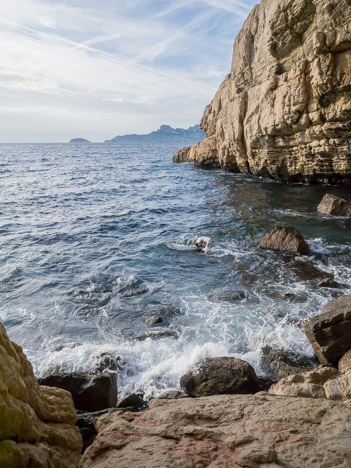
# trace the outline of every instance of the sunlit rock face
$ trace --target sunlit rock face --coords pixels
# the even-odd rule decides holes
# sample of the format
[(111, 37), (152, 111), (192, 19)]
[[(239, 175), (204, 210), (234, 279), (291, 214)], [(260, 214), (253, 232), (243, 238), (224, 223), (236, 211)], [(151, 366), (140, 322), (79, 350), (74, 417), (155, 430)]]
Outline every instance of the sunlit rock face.
[(343, 184), (351, 184), (351, 0), (263, 0), (252, 11), (235, 41), (231, 73), (225, 78), (213, 100), (206, 108), (200, 125), (207, 138), (186, 150), (175, 155), (174, 159), (177, 163), (187, 161), (218, 166), (227, 170), (254, 174), (285, 181), (325, 182)]
[(75, 425), (77, 418), (71, 394), (62, 389), (39, 386), (31, 365), (24, 355), (21, 347), (10, 341), (2, 324), (0, 324), (0, 467), (13, 468), (74, 468), (78, 466), (82, 444), (82, 440), (78, 429)]

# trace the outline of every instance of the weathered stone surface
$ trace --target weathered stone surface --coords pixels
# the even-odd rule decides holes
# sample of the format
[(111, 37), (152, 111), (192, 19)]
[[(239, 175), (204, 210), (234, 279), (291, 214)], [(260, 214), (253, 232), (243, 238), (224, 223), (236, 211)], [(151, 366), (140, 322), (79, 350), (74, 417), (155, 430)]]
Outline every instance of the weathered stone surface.
[(76, 425), (78, 426), (83, 440), (83, 452), (87, 447), (91, 445), (95, 438), (97, 434), (95, 427), (95, 420), (104, 414), (112, 412), (122, 411), (116, 408), (110, 408), (94, 412), (85, 412), (79, 413)]
[(305, 370), (316, 367), (318, 364), (315, 359), (302, 357), (282, 349), (275, 349), (269, 346), (264, 346), (261, 351), (261, 359), (260, 363), (262, 370), (276, 381), (291, 375), (307, 372)]
[(350, 32), (351, 4), (349, 0), (333, 2), (326, 0), (263, 0), (252, 11), (235, 40), (231, 72), (224, 80), (210, 105), (206, 107), (200, 125), (207, 137), (204, 141), (182, 150), (175, 155), (174, 161), (179, 162), (187, 161), (218, 166), (227, 170), (248, 173), (285, 181), (300, 181), (326, 183), (351, 184), (351, 151), (350, 147), (351, 127), (351, 49)]
[(294, 255), (305, 255), (309, 254), (310, 250), (308, 245), (299, 231), (292, 227), (288, 226), (289, 227), (278, 227), (274, 228), (271, 232), (266, 234), (260, 241), (259, 247), (263, 249), (269, 249), (277, 251), (283, 252)]
[(328, 379), (338, 373), (336, 368), (325, 366), (320, 366), (310, 371), (288, 376), (288, 377), (281, 379), (278, 383), (271, 386), (268, 392), (273, 395), (288, 396), (312, 398), (326, 398), (325, 390), (323, 386)]
[(324, 387), (325, 393), (327, 398), (333, 400), (346, 400), (351, 398), (351, 370), (338, 374), (329, 379), (325, 382)]
[(63, 375), (51, 375), (45, 378), (39, 379), (40, 384), (43, 385), (61, 388), (69, 391), (72, 395), (75, 406), (78, 410), (92, 412), (115, 406), (117, 402), (117, 390), (116, 375), (108, 373), (93, 374), (87, 373), (72, 373)]
[(115, 467), (152, 468), (156, 467), (169, 468), (277, 468), (281, 467), (300, 468), (314, 468), (349, 467), (351, 458), (351, 409), (343, 403), (325, 400), (271, 396), (264, 393), (256, 395), (220, 395), (195, 399), (188, 398), (176, 400), (152, 400), (149, 409), (143, 413), (107, 414), (96, 420), (98, 435), (93, 443), (86, 451), (81, 462), (81, 468), (108, 468)]
[(349, 350), (349, 351), (345, 353), (339, 361), (338, 365), (338, 369), (342, 372), (350, 369), (351, 371), (351, 350)]
[(326, 194), (323, 198), (317, 209), (320, 213), (338, 216), (351, 216), (351, 202), (344, 199), (336, 196), (332, 194)]
[(186, 396), (183, 392), (176, 390), (167, 390), (163, 392), (157, 397), (160, 399), (172, 399), (185, 398)]
[(207, 358), (203, 360), (193, 369), (181, 377), (180, 381), (180, 385), (182, 389), (187, 395), (195, 397), (210, 395), (221, 394), (253, 393), (259, 390), (259, 382), (254, 370), (251, 365), (244, 361), (239, 359), (228, 357), (220, 357), (218, 358)]
[(58, 388), (40, 387), (34, 375), (30, 364), (23, 353), (22, 348), (9, 340), (5, 328), (0, 323), (0, 467), (13, 468), (48, 468), (73, 468), (78, 465), (82, 443), (78, 428), (74, 426), (77, 418), (71, 395), (67, 392)]
[(343, 295), (328, 303), (323, 309), (322, 314), (312, 318), (304, 324), (304, 329), (307, 337), (311, 343), (317, 357), (322, 364), (328, 364), (336, 366), (341, 358), (347, 351), (351, 349), (351, 295)]

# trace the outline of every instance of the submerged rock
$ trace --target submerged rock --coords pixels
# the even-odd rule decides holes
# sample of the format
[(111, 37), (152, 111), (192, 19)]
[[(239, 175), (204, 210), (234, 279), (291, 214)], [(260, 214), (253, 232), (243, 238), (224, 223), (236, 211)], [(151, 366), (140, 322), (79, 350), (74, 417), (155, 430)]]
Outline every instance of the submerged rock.
[(31, 365), (23, 353), (22, 348), (9, 340), (5, 328), (0, 323), (0, 467), (9, 468), (27, 468), (31, 467), (40, 468), (76, 468), (79, 462), (82, 445), (82, 440), (78, 429), (75, 425), (77, 417), (71, 394), (61, 389), (39, 386)]
[(265, 249), (269, 249), (286, 253), (294, 255), (308, 255), (310, 251), (309, 247), (302, 235), (299, 231), (294, 228), (289, 226), (290, 227), (278, 227), (274, 228), (271, 232), (266, 234), (260, 241), (259, 248)]
[(150, 304), (145, 308), (145, 312), (152, 315), (147, 319), (146, 319), (145, 323), (150, 326), (164, 326), (169, 324), (171, 318), (179, 314), (180, 314), (180, 310), (172, 305), (166, 304)]
[(214, 299), (220, 302), (224, 302), (233, 303), (242, 301), (246, 298), (246, 294), (245, 291), (243, 291), (237, 290), (239, 291), (235, 291), (229, 292), (216, 294), (208, 296), (210, 300)]
[(341, 358), (347, 351), (351, 350), (351, 295), (343, 295), (330, 302), (323, 308), (322, 313), (306, 322), (304, 326), (305, 334), (311, 343), (315, 353), (319, 360), (323, 364), (327, 364), (336, 366)]
[(317, 209), (320, 213), (338, 216), (344, 216), (351, 217), (351, 202), (344, 199), (328, 193), (323, 198)]
[(259, 390), (259, 382), (254, 370), (250, 364), (242, 360), (230, 357), (219, 357), (217, 358), (207, 358), (199, 362), (196, 367), (180, 378), (180, 385), (183, 391), (188, 395), (194, 397), (221, 394), (253, 393)]
[(150, 402), (150, 408), (144, 412), (123, 414), (119, 413), (107, 414), (95, 421), (98, 434), (93, 444), (84, 453), (81, 463), (81, 468), (141, 467), (184, 468), (204, 467), (233, 468), (271, 468), (286, 467), (297, 468), (348, 467), (351, 459), (351, 409), (342, 403), (333, 401), (273, 396), (261, 393), (257, 395), (219, 395), (194, 399), (186, 398), (175, 400), (167, 400), (155, 399)]
[(290, 375), (298, 374), (306, 372), (306, 369), (310, 369), (317, 366), (318, 364), (317, 360), (313, 358), (302, 357), (282, 349), (275, 349), (269, 346), (264, 346), (261, 351), (261, 360), (260, 364), (263, 371), (273, 378), (276, 381), (281, 379)]
[(83, 373), (73, 373), (61, 375), (52, 375), (38, 380), (41, 385), (45, 385), (51, 387), (57, 387), (69, 391), (72, 395), (75, 406), (77, 410), (92, 412), (116, 406), (117, 400), (117, 388), (116, 375), (107, 373), (94, 374), (81, 372)]
[(200, 164), (219, 166), (230, 171), (257, 175), (284, 181), (295, 182), (351, 184), (351, 154), (350, 150), (351, 128), (351, 103), (350, 32), (351, 4), (349, 0), (332, 1), (328, 0), (262, 0), (260, 4), (254, 7), (235, 40), (232, 61), (231, 71), (226, 77), (212, 101), (205, 109), (200, 125), (206, 136), (205, 140), (177, 153), (173, 160), (180, 162), (184, 160)]

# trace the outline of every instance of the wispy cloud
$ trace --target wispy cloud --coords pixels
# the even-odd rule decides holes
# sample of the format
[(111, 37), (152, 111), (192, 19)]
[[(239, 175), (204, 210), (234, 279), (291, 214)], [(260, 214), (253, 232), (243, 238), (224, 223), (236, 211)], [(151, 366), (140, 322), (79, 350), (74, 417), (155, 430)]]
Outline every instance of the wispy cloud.
[[(75, 130), (97, 141), (130, 131), (148, 131), (165, 122), (179, 126), (187, 126), (200, 120), (203, 108), (209, 101), (229, 68), (231, 46), (234, 36), (253, 2), (243, 3), (238, 0), (218, 0), (180, 1), (175, 5), (169, 0), (156, 1), (127, 0), (115, 2), (86, 0), (83, 7), (72, 6), (79, 2), (66, 3), (62, 0), (31, 0), (30, 4), (25, 0), (2, 0), (0, 8), (0, 38), (2, 46), (0, 76), (0, 141), (8, 141), (16, 135), (23, 140), (67, 140)], [(5, 114), (12, 115), (12, 128)]]

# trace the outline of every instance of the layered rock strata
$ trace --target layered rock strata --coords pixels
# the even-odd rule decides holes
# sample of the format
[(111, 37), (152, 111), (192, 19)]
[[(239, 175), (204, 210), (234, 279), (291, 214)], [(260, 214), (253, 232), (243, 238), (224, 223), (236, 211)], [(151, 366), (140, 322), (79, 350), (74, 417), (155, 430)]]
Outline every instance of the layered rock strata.
[(249, 467), (283, 467), (299, 468), (346, 467), (350, 465), (351, 455), (351, 408), (342, 403), (319, 399), (314, 399), (271, 396), (264, 393), (254, 395), (219, 395), (194, 399), (186, 398), (175, 400), (164, 400), (158, 399), (151, 401), (149, 410), (141, 413), (123, 413), (106, 414), (95, 422), (98, 434), (93, 444), (88, 448), (83, 456), (80, 467), (87, 468), (134, 467), (132, 468), (157, 467), (169, 468), (218, 467), (238, 468)]
[(313, 183), (351, 184), (351, 0), (263, 0), (252, 11), (235, 41), (231, 70), (220, 87), (211, 104), (207, 106), (200, 124), (207, 138), (203, 141), (179, 151), (174, 157), (175, 162), (189, 162), (218, 166), (231, 171), (248, 173), (285, 181), (303, 181)]
[(21, 347), (10, 341), (4, 327), (0, 323), (0, 467), (13, 468), (76, 468), (79, 462), (82, 445), (82, 440), (78, 429), (75, 425), (77, 418), (71, 394), (61, 389), (39, 386), (32, 369), (31, 365), (23, 353)]

